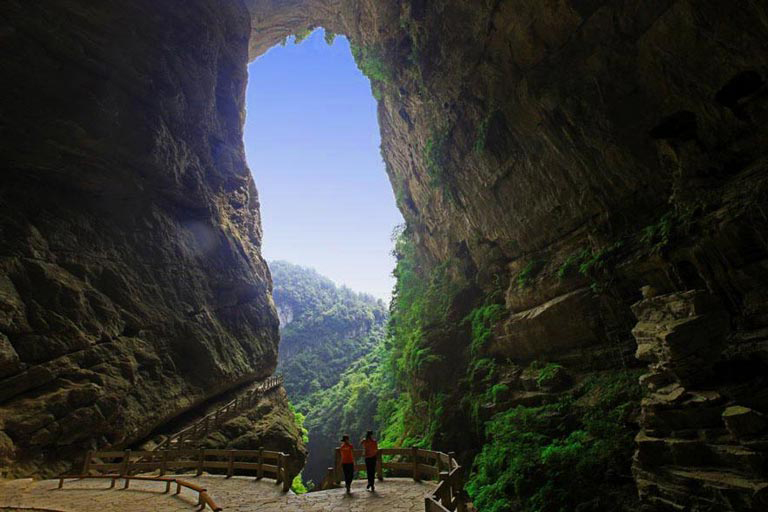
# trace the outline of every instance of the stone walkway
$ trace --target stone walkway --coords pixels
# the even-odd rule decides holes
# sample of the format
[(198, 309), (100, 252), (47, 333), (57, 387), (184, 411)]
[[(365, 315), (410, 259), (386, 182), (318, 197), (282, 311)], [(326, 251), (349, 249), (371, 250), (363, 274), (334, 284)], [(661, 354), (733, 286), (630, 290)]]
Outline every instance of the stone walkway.
[[(376, 493), (366, 492), (364, 481), (355, 481), (352, 495), (347, 496), (342, 488), (297, 496), (292, 493), (285, 494), (280, 491), (280, 486), (269, 480), (255, 481), (251, 478), (235, 477), (228, 479), (218, 476), (205, 475), (200, 477), (187, 476), (182, 478), (208, 489), (209, 493), (226, 512), (407, 512), (424, 511), (424, 495), (434, 487), (434, 482), (416, 483), (409, 479), (390, 479), (377, 483)], [(63, 489), (58, 489), (58, 480), (37, 481), (26, 479), (0, 482), (0, 512), (17, 508), (69, 512), (95, 511), (102, 512), (120, 511), (127, 512), (176, 512), (196, 510), (197, 493), (186, 489), (178, 496), (163, 493), (165, 484), (150, 482), (132, 481), (129, 489), (109, 489), (109, 482), (97, 480), (67, 481)], [(116, 487), (123, 486), (121, 480)]]

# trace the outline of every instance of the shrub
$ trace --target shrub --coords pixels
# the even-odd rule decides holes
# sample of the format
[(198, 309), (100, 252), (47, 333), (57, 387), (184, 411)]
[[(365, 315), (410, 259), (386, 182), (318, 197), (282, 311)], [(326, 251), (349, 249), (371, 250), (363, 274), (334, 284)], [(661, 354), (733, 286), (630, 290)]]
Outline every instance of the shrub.
[(373, 94), (376, 99), (380, 100), (382, 96), (382, 85), (390, 83), (393, 78), (393, 72), (383, 57), (383, 53), (381, 49), (377, 47), (360, 47), (352, 44), (351, 50), (359, 69), (371, 82)]
[(492, 334), (492, 330), (503, 315), (505, 309), (502, 305), (496, 304), (486, 304), (473, 310), (463, 321), (470, 322), (471, 327), (472, 339), (470, 347), (470, 354), (473, 358), (477, 356), (482, 348), (487, 344)]
[(311, 33), (312, 33), (313, 29), (308, 27), (299, 31), (295, 34), (294, 43), (295, 44), (299, 44), (305, 40)]
[[(627, 423), (640, 398), (640, 388), (637, 382), (637, 372), (625, 371), (590, 377), (572, 393), (563, 394), (557, 402), (536, 407), (521, 406), (496, 414), (485, 425), (487, 442), (474, 461), (474, 470), (468, 482), (467, 489), (478, 509), (487, 512), (505, 512), (511, 510), (526, 512), (564, 512), (574, 510), (579, 504), (595, 499), (608, 500), (609, 493), (601, 492), (601, 487), (612, 474), (628, 474), (633, 446), (634, 429)], [(601, 501), (602, 510), (613, 509)]]

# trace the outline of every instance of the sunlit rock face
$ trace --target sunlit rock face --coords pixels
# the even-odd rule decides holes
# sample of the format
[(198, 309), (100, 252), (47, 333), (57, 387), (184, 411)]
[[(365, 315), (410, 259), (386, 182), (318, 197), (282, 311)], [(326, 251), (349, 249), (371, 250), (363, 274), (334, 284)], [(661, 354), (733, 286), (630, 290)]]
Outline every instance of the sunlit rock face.
[(0, 7), (0, 59), (3, 63), (0, 159), (3, 166), (0, 202), (0, 466), (10, 466), (11, 474), (56, 473), (88, 448), (129, 445), (167, 419), (210, 396), (239, 383), (271, 374), (276, 364), (278, 334), (269, 273), (260, 255), (261, 233), (257, 194), (244, 158), (242, 135), (249, 29), (247, 10), (237, 2), (209, 2), (99, 1), (28, 2), (11, 0)]

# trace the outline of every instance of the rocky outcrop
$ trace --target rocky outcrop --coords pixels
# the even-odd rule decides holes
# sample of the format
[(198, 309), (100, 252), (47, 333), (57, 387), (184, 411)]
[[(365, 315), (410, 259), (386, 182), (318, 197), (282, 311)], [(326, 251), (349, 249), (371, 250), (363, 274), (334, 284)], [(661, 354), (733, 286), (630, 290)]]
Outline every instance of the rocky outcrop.
[(768, 484), (765, 477), (768, 460), (768, 423), (761, 411), (768, 411), (764, 372), (757, 373), (748, 360), (724, 354), (729, 327), (728, 316), (720, 302), (710, 294), (700, 291), (688, 291), (645, 299), (632, 307), (639, 321), (633, 332), (638, 344), (637, 357), (650, 363), (650, 372), (641, 378), (650, 392), (642, 402), (641, 432), (636, 437), (637, 447), (633, 469), (641, 498), (653, 511), (702, 510), (742, 511), (760, 510), (768, 506)]
[(31, 2), (11, 0), (0, 8), (2, 119), (0, 205), (0, 461), (14, 474), (59, 472), (87, 448), (129, 445), (162, 423), (219, 392), (272, 373), (276, 362), (278, 334), (269, 273), (260, 255), (261, 236), (257, 194), (245, 161), (241, 136), (249, 29), (248, 12), (237, 2), (162, 2)]
[(291, 409), (284, 389), (280, 387), (277, 391), (265, 394), (255, 407), (223, 424), (220, 428), (201, 441), (200, 446), (209, 449), (257, 450), (262, 449), (282, 452), (289, 455), (288, 462), (292, 475), (298, 474), (304, 466), (308, 452), (302, 439), (303, 435), (300, 426), (296, 422), (294, 413)]

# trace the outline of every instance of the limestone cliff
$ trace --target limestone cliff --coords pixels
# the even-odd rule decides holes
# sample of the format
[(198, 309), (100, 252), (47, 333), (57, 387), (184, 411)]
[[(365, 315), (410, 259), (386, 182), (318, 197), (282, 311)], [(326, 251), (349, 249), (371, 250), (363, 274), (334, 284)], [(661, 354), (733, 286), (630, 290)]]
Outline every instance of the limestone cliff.
[(257, 193), (245, 162), (242, 137), (249, 26), (247, 11), (237, 2), (67, 1), (43, 3), (11, 0), (0, 8), (1, 112), (0, 269), (0, 467), (12, 463), (11, 474), (55, 473), (90, 446), (123, 446), (143, 437), (159, 424), (224, 389), (271, 374), (276, 364), (278, 333), (269, 272), (260, 255), (261, 235)]

